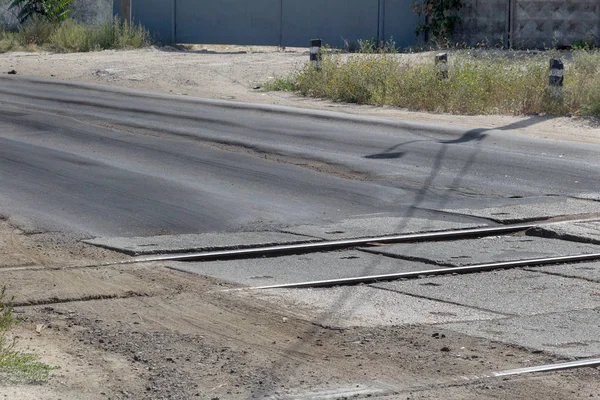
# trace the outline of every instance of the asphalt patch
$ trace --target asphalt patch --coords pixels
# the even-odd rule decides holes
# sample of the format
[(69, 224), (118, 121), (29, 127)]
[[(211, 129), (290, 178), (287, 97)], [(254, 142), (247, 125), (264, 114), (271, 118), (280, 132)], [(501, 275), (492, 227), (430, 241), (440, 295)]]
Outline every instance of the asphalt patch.
[[(528, 271), (517, 269), (456, 276), (447, 276), (396, 282), (382, 282), (370, 285), (382, 289), (465, 306), (492, 312), (516, 316), (522, 316), (600, 308), (600, 295), (597, 283)], [(436, 286), (427, 285), (434, 282)]]
[(322, 253), (314, 253), (268, 258), (246, 259), (227, 261), (195, 262), (185, 262), (169, 263), (169, 268), (181, 271), (215, 278), (248, 286), (262, 286), (311, 281), (349, 278), (359, 276), (375, 275), (428, 270), (433, 268), (429, 265), (421, 263), (384, 257), (353, 250)]
[(576, 357), (596, 357), (600, 355), (600, 339), (598, 335), (598, 326), (600, 326), (600, 309), (583, 310), (504, 319), (498, 319), (490, 321), (474, 321), (441, 325), (447, 329), (464, 334), (482, 337), (499, 342), (521, 346), (531, 349), (535, 349), (567, 358)]
[(292, 234), (276, 232), (239, 232), (237, 233), (211, 233), (155, 236), (145, 237), (102, 237), (83, 241), (86, 243), (135, 256), (141, 255), (164, 254), (228, 250), (256, 247), (297, 244), (319, 241), (319, 239)]
[(545, 220), (563, 216), (571, 216), (596, 214), (600, 214), (600, 202), (592, 199), (577, 199), (554, 197), (548, 197), (544, 198), (536, 198), (534, 203), (531, 199), (516, 199), (514, 203), (500, 206), (477, 209), (447, 209), (443, 211), (476, 217), (483, 218), (496, 222), (506, 224), (520, 223)]
[(457, 267), (489, 263), (574, 255), (600, 253), (600, 246), (532, 236), (493, 236), (474, 239), (432, 242), (396, 244), (378, 247), (363, 248), (362, 250), (391, 257), (428, 263), (440, 266)]
[(443, 231), (484, 227), (490, 225), (485, 223), (472, 223), (460, 222), (452, 220), (435, 220), (416, 218), (390, 217), (372, 217), (368, 218), (359, 218), (347, 219), (337, 223), (316, 226), (312, 225), (293, 226), (285, 229), (286, 232), (320, 238), (328, 240), (335, 240), (393, 235), (415, 233)]
[(564, 223), (539, 227), (531, 231), (532, 234), (541, 236), (561, 239), (585, 243), (597, 244), (600, 245), (600, 220), (598, 221), (590, 221), (582, 222)]

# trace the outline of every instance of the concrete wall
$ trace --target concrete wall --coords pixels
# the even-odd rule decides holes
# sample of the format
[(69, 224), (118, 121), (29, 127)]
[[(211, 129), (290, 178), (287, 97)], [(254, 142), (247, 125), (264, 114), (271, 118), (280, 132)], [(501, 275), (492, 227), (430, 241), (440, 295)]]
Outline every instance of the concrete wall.
[(514, 22), (514, 44), (519, 47), (542, 47), (567, 46), (578, 42), (591, 41), (600, 46), (600, 0), (521, 0), (516, 2)]
[(6, 1), (0, 1), (0, 28), (5, 27), (3, 28), (10, 29), (14, 28), (18, 25), (18, 20), (16, 17), (17, 13), (13, 10), (8, 9), (10, 4)]
[(71, 17), (77, 21), (86, 24), (91, 24), (108, 20), (113, 17), (113, 0), (75, 0), (71, 8)]
[[(71, 17), (77, 21), (86, 24), (90, 24), (107, 20), (113, 18), (113, 0), (77, 0), (72, 4), (71, 11)], [(17, 12), (14, 10), (8, 10), (9, 4), (9, 0), (0, 0), (0, 27), (15, 28), (18, 26)]]
[(511, 45), (515, 48), (547, 48), (557, 46), (569, 46), (579, 42), (591, 41), (600, 47), (600, 0), (463, 0), (464, 6), (459, 14), (463, 21), (462, 25), (457, 29), (454, 40), (472, 46), (485, 42), (491, 45), (508, 45), (510, 36)]

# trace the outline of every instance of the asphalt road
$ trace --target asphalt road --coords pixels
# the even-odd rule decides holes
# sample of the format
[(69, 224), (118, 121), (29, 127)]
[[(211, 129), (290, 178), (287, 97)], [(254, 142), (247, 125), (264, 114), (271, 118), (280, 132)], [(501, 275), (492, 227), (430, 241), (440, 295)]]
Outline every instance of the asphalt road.
[(282, 226), (331, 222), (358, 215), (373, 214), (468, 221), (475, 218), (453, 216), (435, 210), (487, 206), (509, 201), (551, 195), (566, 196), (597, 192), (600, 185), (600, 146), (525, 138), (502, 131), (468, 130), (277, 107), (245, 105), (147, 93), (114, 88), (29, 78), (3, 76), (0, 85), (0, 214), (39, 228), (78, 231), (89, 235), (122, 236), (269, 229)]

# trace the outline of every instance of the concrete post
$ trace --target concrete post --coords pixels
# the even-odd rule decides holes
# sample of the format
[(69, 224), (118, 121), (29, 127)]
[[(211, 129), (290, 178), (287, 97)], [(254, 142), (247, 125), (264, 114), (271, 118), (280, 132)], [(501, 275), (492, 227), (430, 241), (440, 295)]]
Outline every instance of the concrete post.
[(443, 79), (448, 79), (448, 54), (446, 53), (440, 53), (435, 56), (435, 64), (436, 66), (438, 79), (442, 80)]
[(549, 77), (550, 95), (555, 98), (561, 98), (563, 93), (564, 73), (564, 65), (561, 59), (551, 59), (550, 62)]
[(315, 70), (320, 71), (321, 69), (321, 54), (322, 40), (320, 39), (313, 39), (311, 41), (310, 54), (310, 58), (312, 65)]

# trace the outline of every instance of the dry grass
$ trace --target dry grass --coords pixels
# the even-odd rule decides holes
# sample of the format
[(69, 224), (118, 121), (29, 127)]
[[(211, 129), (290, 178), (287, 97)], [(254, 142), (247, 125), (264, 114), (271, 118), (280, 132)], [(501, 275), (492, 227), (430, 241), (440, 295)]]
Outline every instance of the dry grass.
[(6, 31), (0, 30), (0, 53), (19, 50), (33, 50), (39, 48), (62, 52), (85, 52), (109, 49), (118, 49), (139, 48), (151, 45), (150, 33), (140, 25), (130, 25), (117, 19), (89, 26), (77, 23), (72, 20), (67, 20), (61, 23), (51, 23), (41, 19), (34, 19), (22, 25), (17, 31)]
[(36, 356), (18, 351), (14, 348), (15, 343), (11, 336), (10, 331), (18, 322), (13, 313), (13, 309), (10, 300), (6, 300), (5, 287), (0, 290), (0, 384), (8, 382), (17, 383), (38, 383), (46, 381), (49, 377), (50, 372), (53, 368), (46, 364), (39, 362)]
[(548, 69), (551, 53), (530, 54), (494, 51), (470, 51), (466, 50), (449, 53), (449, 79), (439, 80), (433, 56), (419, 62), (409, 62), (406, 56), (395, 54), (355, 54), (351, 55), (323, 54), (322, 71), (316, 71), (308, 64), (292, 76), (270, 84), (271, 88), (293, 89), (303, 95), (361, 104), (390, 105), (413, 110), (462, 114), (512, 114), (516, 115), (547, 114), (600, 115), (600, 50), (575, 50), (566, 65), (564, 93), (561, 100), (551, 97), (548, 86)]

